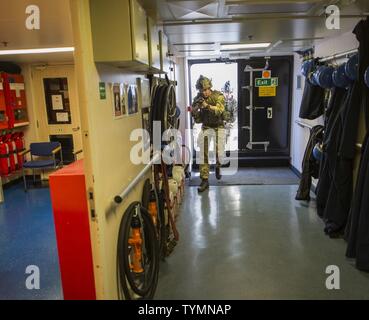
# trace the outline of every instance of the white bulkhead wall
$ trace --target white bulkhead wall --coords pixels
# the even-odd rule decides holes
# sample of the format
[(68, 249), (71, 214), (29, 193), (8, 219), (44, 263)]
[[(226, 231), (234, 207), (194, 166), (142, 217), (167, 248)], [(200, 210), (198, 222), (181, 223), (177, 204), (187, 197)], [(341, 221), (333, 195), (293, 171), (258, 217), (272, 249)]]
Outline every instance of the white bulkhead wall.
[[(94, 203), (97, 219), (90, 221), (93, 249), (94, 266), (97, 299), (117, 299), (117, 242), (119, 226), (125, 209), (134, 201), (141, 201), (144, 180), (142, 180), (123, 202), (119, 207), (112, 206), (112, 201), (115, 195), (119, 194), (139, 172), (143, 169), (144, 165), (134, 165), (130, 160), (131, 147), (138, 142), (130, 142), (130, 135), (132, 130), (142, 127), (141, 113), (113, 120), (113, 102), (108, 83), (113, 82), (135, 84), (137, 77), (143, 77), (142, 75), (133, 73), (125, 73), (120, 69), (106, 65), (96, 65), (94, 61), (90, 19), (89, 0), (76, 1), (72, 0), (71, 6), (73, 29), (76, 50), (75, 55), (75, 62), (79, 93), (84, 152), (86, 181), (87, 189), (93, 188), (94, 196)], [(106, 82), (106, 100), (101, 100), (99, 93), (99, 82)], [(106, 30), (106, 32), (114, 32), (114, 30)], [(123, 39), (116, 39), (124, 41), (130, 41)]]

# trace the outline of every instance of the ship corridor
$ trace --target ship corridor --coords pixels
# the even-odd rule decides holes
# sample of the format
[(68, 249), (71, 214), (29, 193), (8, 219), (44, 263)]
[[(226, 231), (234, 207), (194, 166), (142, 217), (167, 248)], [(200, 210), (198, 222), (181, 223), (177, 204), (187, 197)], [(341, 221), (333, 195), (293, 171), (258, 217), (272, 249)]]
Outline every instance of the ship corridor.
[(1, 0), (0, 12), (0, 300), (138, 300), (264, 300), (369, 299), (369, 200), (366, 196), (369, 186), (369, 105), (369, 1), (251, 1), (97, 0), (19, 1)]

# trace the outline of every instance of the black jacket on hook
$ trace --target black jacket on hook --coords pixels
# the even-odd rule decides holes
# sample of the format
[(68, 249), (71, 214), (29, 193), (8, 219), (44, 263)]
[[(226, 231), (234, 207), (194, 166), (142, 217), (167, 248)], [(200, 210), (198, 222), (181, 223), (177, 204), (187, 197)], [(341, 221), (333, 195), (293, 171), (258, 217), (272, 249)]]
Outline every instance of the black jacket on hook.
[(363, 55), (369, 55), (369, 46), (368, 42), (369, 38), (369, 24), (368, 20), (358, 22), (353, 32), (360, 43), (359, 52), (359, 76), (358, 81), (353, 82), (350, 86), (348, 92), (335, 117), (329, 130), (328, 137), (325, 137), (325, 166), (324, 179), (321, 181), (318, 192), (317, 201), (318, 214), (324, 219), (326, 225), (325, 232), (332, 237), (339, 235), (344, 229), (348, 220), (352, 198), (353, 178), (353, 164), (359, 124), (360, 109), (363, 104), (366, 106), (366, 96), (367, 90), (363, 90), (363, 78), (364, 64), (368, 62), (369, 58)]
[(359, 64), (358, 81), (360, 85), (361, 95), (362, 99), (361, 100), (361, 105), (363, 108), (365, 114), (366, 126), (367, 130), (369, 130), (369, 88), (365, 84), (364, 80), (364, 76), (365, 72), (369, 65), (369, 18), (364, 19), (366, 20), (361, 20), (355, 27), (353, 32), (356, 36), (356, 37), (360, 44), (359, 47)]
[[(317, 118), (324, 114), (324, 106), (325, 90), (319, 86), (316, 86), (310, 83), (310, 81), (306, 77), (304, 90), (301, 104), (300, 108), (299, 117), (303, 119), (307, 119), (312, 120)], [(315, 63), (318, 61), (315, 59)]]
[(369, 271), (369, 195), (369, 133), (367, 133), (362, 148), (362, 153), (356, 186), (348, 223), (346, 229), (345, 238), (348, 243), (346, 254), (347, 258), (356, 258), (356, 265), (359, 270)]
[(369, 99), (369, 90), (364, 83), (363, 78), (365, 71), (369, 65), (369, 20), (368, 18), (359, 22), (355, 28), (354, 32), (360, 43), (359, 50), (359, 88), (362, 94), (361, 105), (364, 109), (366, 123), (367, 133), (362, 146), (362, 153), (355, 191), (350, 211), (348, 222), (346, 229), (345, 238), (348, 243), (346, 256), (350, 258), (356, 258), (356, 267), (361, 270), (365, 271), (369, 271), (369, 186)]
[(342, 231), (346, 225), (349, 213), (352, 198), (353, 182), (353, 169), (354, 153), (351, 149), (355, 149), (357, 138), (359, 124), (360, 104), (360, 87), (356, 81), (349, 89), (346, 99), (337, 118), (335, 123), (336, 133), (338, 137), (337, 144), (331, 145), (331, 156), (334, 162), (334, 169), (331, 173), (332, 182), (330, 188), (325, 209), (323, 216), (326, 223), (326, 233), (332, 235)]
[(312, 181), (312, 177), (318, 178), (319, 174), (319, 161), (316, 160), (313, 155), (313, 150), (316, 144), (322, 142), (323, 131), (324, 127), (320, 125), (317, 125), (312, 128), (310, 132), (310, 136), (304, 155), (302, 166), (302, 176), (300, 180), (299, 187), (295, 199), (298, 200), (303, 200), (310, 201), (310, 190)]
[(326, 112), (324, 133), (323, 140), (323, 156), (321, 161), (318, 185), (317, 186), (317, 209), (319, 217), (323, 217), (332, 181), (332, 176), (335, 169), (337, 153), (334, 151), (338, 149), (338, 143), (339, 137), (337, 125), (340, 122), (337, 122), (338, 117), (345, 103), (348, 90), (341, 88), (333, 88)]

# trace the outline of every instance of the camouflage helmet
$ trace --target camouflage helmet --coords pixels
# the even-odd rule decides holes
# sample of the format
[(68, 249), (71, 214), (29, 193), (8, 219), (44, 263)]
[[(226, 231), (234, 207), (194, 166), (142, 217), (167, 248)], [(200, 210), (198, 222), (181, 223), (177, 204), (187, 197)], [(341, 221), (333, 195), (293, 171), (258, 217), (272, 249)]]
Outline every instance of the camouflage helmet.
[(212, 83), (211, 79), (208, 78), (203, 76), (204, 75), (200, 75), (200, 76), (196, 83), (196, 89), (200, 91), (201, 90), (210, 89), (212, 87)]

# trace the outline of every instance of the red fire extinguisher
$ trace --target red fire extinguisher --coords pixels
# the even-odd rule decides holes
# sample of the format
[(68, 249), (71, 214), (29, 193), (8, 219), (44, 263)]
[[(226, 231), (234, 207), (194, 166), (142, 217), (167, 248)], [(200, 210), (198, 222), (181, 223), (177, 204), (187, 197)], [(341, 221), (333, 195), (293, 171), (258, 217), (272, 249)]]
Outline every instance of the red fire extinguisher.
[(14, 141), (12, 139), (12, 134), (7, 134), (5, 137), (5, 141), (8, 146), (9, 150), (10, 171), (10, 173), (15, 171), (18, 163), (18, 160), (16, 152), (16, 145)]
[(0, 172), (1, 176), (5, 176), (9, 174), (10, 161), (9, 160), (9, 149), (8, 144), (4, 142), (5, 137), (1, 135), (0, 140)]
[(19, 155), (20, 152), (24, 151), (24, 133), (22, 132), (18, 132), (13, 134), (13, 140), (15, 143), (16, 147), (17, 163), (18, 161), (17, 169), (21, 169), (23, 166), (24, 161), (24, 157), (23, 155)]

